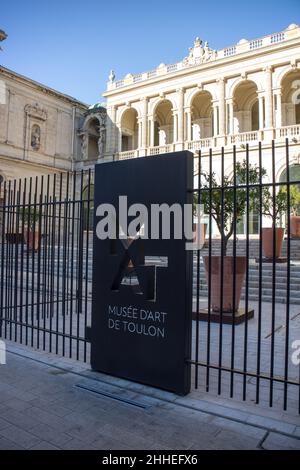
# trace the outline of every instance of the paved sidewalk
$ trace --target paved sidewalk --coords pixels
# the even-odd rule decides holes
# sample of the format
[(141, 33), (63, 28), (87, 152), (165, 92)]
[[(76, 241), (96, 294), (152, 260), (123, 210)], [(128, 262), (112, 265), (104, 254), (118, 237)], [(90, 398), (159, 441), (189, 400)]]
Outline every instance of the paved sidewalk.
[(196, 400), (191, 397), (179, 398), (172, 394), (89, 371), (87, 365), (33, 350), (7, 342), (7, 365), (0, 365), (0, 449), (166, 449), (300, 449), (300, 421), (298, 416), (280, 415), (270, 412), (256, 414), (241, 403), (220, 401), (211, 397)]

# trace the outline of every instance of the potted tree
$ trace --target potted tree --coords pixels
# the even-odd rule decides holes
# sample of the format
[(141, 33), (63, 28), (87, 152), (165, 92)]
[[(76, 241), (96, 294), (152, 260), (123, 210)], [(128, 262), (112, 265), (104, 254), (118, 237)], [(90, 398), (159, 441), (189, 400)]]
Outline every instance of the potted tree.
[[(246, 210), (252, 211), (259, 197), (259, 186), (255, 185), (259, 183), (260, 175), (265, 176), (266, 171), (255, 165), (248, 165), (246, 161), (236, 164), (236, 185), (234, 190), (234, 176), (225, 176), (222, 189), (216, 178), (216, 174), (203, 172), (202, 177), (203, 182), (201, 196), (201, 202), (204, 206), (205, 213), (210, 213), (215, 222), (221, 237), (221, 251), (220, 255), (212, 255), (210, 261), (208, 256), (203, 257), (207, 281), (210, 275), (213, 288), (211, 294), (211, 307), (213, 312), (220, 312), (222, 303), (222, 312), (238, 312), (242, 286), (244, 281), (246, 269), (246, 256), (240, 256), (233, 257), (227, 255), (227, 247), (229, 239), (233, 236), (235, 231), (234, 227), (242, 220)], [(245, 186), (248, 182), (250, 186), (248, 190), (248, 197)], [(208, 271), (211, 265), (211, 273)], [(235, 298), (232, 297), (235, 290)], [(223, 264), (223, 275), (221, 268)], [(223, 283), (223, 287), (221, 290), (221, 283)], [(247, 203), (247, 197), (249, 202), (249, 206)], [(222, 261), (221, 254), (224, 256)], [(211, 191), (207, 190), (211, 187)]]
[(292, 214), (290, 217), (290, 232), (291, 238), (300, 238), (300, 191), (298, 186), (296, 185), (291, 185), (290, 188), (290, 205)]
[[(281, 256), (285, 228), (283, 226), (283, 216), (287, 210), (287, 195), (286, 186), (282, 186), (275, 195), (275, 209), (274, 204), (273, 196), (269, 188), (265, 188), (263, 195), (263, 200), (262, 211), (263, 215), (272, 219), (272, 227), (262, 227), (262, 246), (264, 255), (266, 259), (272, 260), (275, 253), (275, 259), (279, 261)], [(275, 238), (275, 248), (272, 246)]]
[(24, 222), (25, 226), (24, 233), (24, 238), (29, 250), (37, 251), (40, 246), (40, 239), (38, 227), (39, 222), (40, 214), (36, 208), (32, 207), (26, 207), (21, 210), (21, 217), (24, 217)]
[(199, 215), (197, 211), (198, 201), (198, 194), (194, 192), (193, 197), (193, 215), (194, 219), (193, 226), (193, 242), (198, 242), (196, 243), (201, 244), (201, 247), (205, 245), (205, 240), (207, 231), (208, 223), (200, 213)]

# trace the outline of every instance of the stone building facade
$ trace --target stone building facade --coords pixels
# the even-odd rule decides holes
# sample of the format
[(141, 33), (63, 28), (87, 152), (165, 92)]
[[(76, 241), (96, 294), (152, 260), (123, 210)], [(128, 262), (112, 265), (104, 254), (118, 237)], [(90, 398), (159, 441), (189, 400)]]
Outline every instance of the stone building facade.
[(0, 173), (2, 177), (9, 179), (75, 169), (76, 165), (81, 159), (81, 152), (80, 139), (77, 132), (81, 125), (88, 106), (70, 97), (44, 86), (7, 69), (0, 67)]
[[(197, 37), (185, 58), (174, 64), (160, 64), (156, 69), (135, 75), (129, 74), (118, 81), (112, 71), (104, 95), (107, 100), (107, 142), (104, 160), (119, 160), (171, 152), (185, 149), (193, 152), (196, 157), (201, 150), (202, 170), (208, 170), (210, 163), (209, 153), (212, 152), (212, 168), (220, 182), (224, 161), (224, 174), (233, 174), (233, 146), (235, 146), (237, 161), (245, 158), (245, 148), (249, 149), (250, 162), (255, 163), (259, 161), (258, 148), (262, 149), (262, 164), (267, 173), (266, 182), (284, 180), (286, 173), (286, 138), (289, 139), (289, 157), (290, 178), (300, 180), (300, 26), (292, 24), (283, 31), (253, 40), (242, 39), (236, 44), (217, 51)], [(253, 213), (250, 218), (249, 233), (258, 234), (258, 215)], [(272, 140), (276, 146), (274, 169), (272, 163)], [(195, 185), (198, 180), (197, 158), (195, 164)], [(245, 221), (239, 229), (242, 235), (245, 230)]]
[[(106, 111), (101, 105), (90, 106), (62, 93), (52, 89), (31, 79), (0, 66), (0, 181), (59, 172), (74, 171), (93, 167), (96, 161), (102, 157), (104, 152)], [(4, 31), (0, 29), (0, 42), (4, 41), (8, 37)]]
[(218, 149), (236, 144), (240, 145), (248, 143), (252, 146), (257, 146), (258, 141), (268, 145), (273, 138), (278, 140), (290, 135), (297, 141), (300, 136), (300, 108), (298, 92), (300, 85), (300, 27), (292, 23), (288, 28), (281, 32), (253, 40), (241, 39), (238, 44), (215, 51), (197, 37), (186, 58), (175, 64), (161, 64), (154, 70), (136, 75), (128, 74), (123, 80), (115, 80), (114, 73), (111, 73), (106, 92), (102, 95), (107, 99), (107, 111), (108, 115), (106, 157), (122, 159), (177, 150), (188, 149), (194, 151), (201, 149), (205, 153), (209, 148)]

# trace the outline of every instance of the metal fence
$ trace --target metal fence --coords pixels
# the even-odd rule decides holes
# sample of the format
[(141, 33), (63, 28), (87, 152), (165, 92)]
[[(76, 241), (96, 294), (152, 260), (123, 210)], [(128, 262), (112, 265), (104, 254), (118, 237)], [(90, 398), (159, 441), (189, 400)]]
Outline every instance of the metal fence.
[(90, 229), (93, 215), (93, 173), (89, 172), (73, 173), (64, 173), (6, 182), (1, 185), (0, 230), (0, 336), (27, 345), (63, 355), (86, 361), (88, 357), (88, 344), (85, 337), (85, 328), (90, 320), (92, 241)]
[[(278, 148), (273, 141), (271, 148), (263, 151), (260, 143), (258, 150), (250, 150), (248, 143), (244, 149), (234, 146), (231, 152), (214, 155), (211, 150), (208, 156), (199, 155), (195, 162), (195, 173), (197, 180), (194, 191), (194, 200), (203, 205), (208, 224), (205, 245), (195, 254), (194, 273), (193, 353), (194, 385), (196, 389), (205, 390), (217, 395), (223, 395), (271, 406), (277, 406), (300, 413), (299, 347), (300, 343), (300, 243), (297, 218), (291, 218), (292, 213), (300, 213), (300, 165), (290, 158), (290, 143), (286, 139), (285, 146)], [(277, 251), (284, 235), (283, 252)]]
[[(296, 193), (300, 187), (300, 164), (291, 159), (288, 139), (284, 146), (279, 147), (273, 142), (269, 149), (253, 149), (247, 145), (204, 155), (199, 154), (195, 159), (194, 203), (203, 204), (206, 215), (203, 219), (195, 220), (196, 227), (206, 230), (205, 245), (194, 254), (193, 299), (193, 339), (192, 346), (193, 392), (197, 398), (199, 391), (287, 409), (300, 412), (299, 354), (300, 326), (300, 240), (292, 213), (300, 215)], [(93, 171), (68, 173), (1, 183), (0, 191), (0, 336), (15, 341), (50, 352), (89, 362), (89, 344), (86, 339), (86, 326), (90, 325), (91, 313), (92, 247), (93, 203)], [(281, 254), (277, 252), (279, 237), (284, 236)], [(265, 224), (269, 224), (269, 230), (265, 231)]]

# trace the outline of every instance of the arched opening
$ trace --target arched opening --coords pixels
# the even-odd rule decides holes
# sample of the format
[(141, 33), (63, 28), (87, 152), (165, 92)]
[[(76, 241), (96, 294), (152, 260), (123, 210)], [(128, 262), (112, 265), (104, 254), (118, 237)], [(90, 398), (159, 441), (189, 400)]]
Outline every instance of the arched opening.
[(99, 154), (98, 144), (99, 136), (99, 122), (97, 118), (93, 118), (89, 121), (88, 121), (86, 129), (87, 133), (88, 140), (87, 145), (87, 156), (88, 160), (95, 160), (98, 158)]
[(283, 126), (288, 126), (300, 124), (300, 70), (296, 71), (292, 71), (285, 76), (282, 81), (281, 84), (282, 117), (281, 121)]
[(130, 108), (125, 111), (122, 116), (121, 121), (121, 151), (127, 151), (134, 150), (138, 148), (138, 116), (137, 112), (134, 108)]
[[(296, 163), (289, 166), (289, 181), (292, 182), (297, 182), (297, 184), (300, 191), (300, 164)], [(280, 182), (286, 182), (287, 180), (287, 172), (286, 167), (281, 174), (280, 177)]]
[(258, 100), (256, 99), (253, 104), (251, 108), (251, 115), (252, 131), (259, 130), (259, 109)]
[(163, 100), (157, 105), (154, 116), (154, 146), (163, 146), (172, 143), (174, 139), (173, 132), (173, 112), (172, 103), (168, 100)]
[(254, 131), (259, 129), (259, 111), (257, 90), (257, 86), (254, 82), (249, 80), (245, 80), (238, 85), (234, 91), (233, 96), (233, 128), (234, 134), (237, 134), (245, 132)]
[[(300, 190), (300, 164), (296, 163), (295, 164), (289, 165), (289, 182), (293, 183), (293, 181), (296, 187), (297, 185), (299, 192)], [(280, 176), (279, 181), (283, 183), (288, 181), (287, 180), (287, 169), (285, 168), (282, 172)], [(291, 210), (296, 209), (297, 214), (300, 214), (300, 204), (298, 207), (290, 208), (293, 209)], [(284, 219), (285, 219), (285, 216), (280, 216)], [(293, 184), (289, 186), (292, 188)]]
[(197, 141), (203, 138), (213, 137), (213, 124), (212, 101), (212, 97), (210, 93), (206, 91), (201, 91), (194, 96), (191, 105), (191, 111), (192, 131), (191, 135), (193, 141)]

